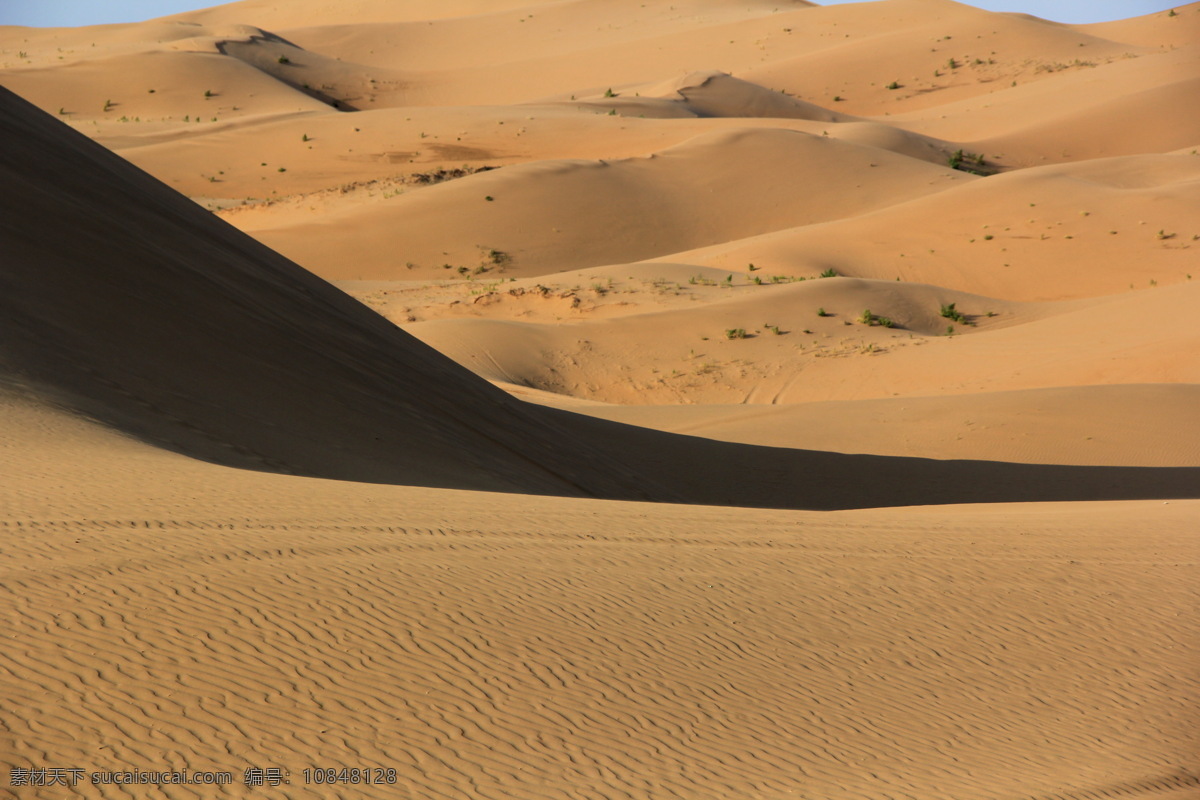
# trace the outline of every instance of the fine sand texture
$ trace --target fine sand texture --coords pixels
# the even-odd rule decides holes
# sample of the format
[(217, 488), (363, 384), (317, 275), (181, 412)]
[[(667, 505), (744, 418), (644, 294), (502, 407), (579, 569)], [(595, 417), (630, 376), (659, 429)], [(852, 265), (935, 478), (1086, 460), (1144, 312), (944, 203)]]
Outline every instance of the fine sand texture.
[[(20, 798), (560, 798), (824, 800), (1198, 800), (1200, 786), (1200, 2), (1117, 22), (1078, 26), (940, 0), (887, 0), (825, 7), (802, 1), (245, 0), (140, 23), (51, 30), (0, 26), (0, 690), (0, 796)], [(95, 785), (92, 772), (229, 771), (230, 785)], [(82, 769), (76, 786), (34, 785), (23, 770)], [(279, 786), (246, 784), (253, 769), (279, 768)]]

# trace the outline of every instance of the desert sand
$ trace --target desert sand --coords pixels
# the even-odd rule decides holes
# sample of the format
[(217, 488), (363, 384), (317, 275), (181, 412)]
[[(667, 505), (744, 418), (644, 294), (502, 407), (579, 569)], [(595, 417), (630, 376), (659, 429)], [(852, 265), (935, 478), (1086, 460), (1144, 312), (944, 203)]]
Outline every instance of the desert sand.
[[(896, 0), (825, 7), (806, 2), (242, 1), (141, 23), (62, 29), (0, 27), (0, 589), (5, 593), (0, 666), (2, 792), (22, 797), (805, 798), (1020, 800), (1200, 797), (1200, 111), (1200, 3), (1118, 22), (1076, 26), (938, 0)], [(92, 772), (228, 771), (226, 785), (93, 785)], [(25, 770), (75, 769), (76, 786), (31, 786)], [(246, 770), (278, 768), (281, 786), (247, 786)], [(369, 786), (350, 772), (319, 782), (310, 770), (371, 770)]]

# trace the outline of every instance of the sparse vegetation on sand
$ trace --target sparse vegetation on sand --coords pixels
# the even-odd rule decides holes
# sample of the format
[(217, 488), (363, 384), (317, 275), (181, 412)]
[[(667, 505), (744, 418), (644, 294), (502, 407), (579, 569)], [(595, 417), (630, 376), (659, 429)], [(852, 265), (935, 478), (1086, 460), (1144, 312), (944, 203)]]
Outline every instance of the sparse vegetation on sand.
[(863, 324), (870, 326), (880, 326), (890, 328), (894, 326), (894, 322), (890, 318), (872, 313), (869, 309), (865, 309), (859, 317), (858, 321)]
[(954, 169), (978, 175), (985, 175), (986, 162), (985, 157), (981, 154), (964, 152), (960, 147), (948, 156), (948, 165)]
[(956, 309), (956, 303), (942, 304), (939, 312), (940, 316), (962, 324), (967, 324), (967, 317)]

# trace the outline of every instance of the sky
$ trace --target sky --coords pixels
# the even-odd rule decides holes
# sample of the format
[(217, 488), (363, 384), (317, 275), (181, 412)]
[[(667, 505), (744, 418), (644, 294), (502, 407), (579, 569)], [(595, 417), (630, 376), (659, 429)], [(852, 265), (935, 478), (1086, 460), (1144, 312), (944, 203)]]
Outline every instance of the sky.
[[(0, 25), (22, 25), (43, 27), (92, 25), (96, 24), (140, 21), (170, 14), (221, 4), (221, 0), (0, 0)], [(1061, 22), (1082, 23), (1106, 21), (1164, 11), (1174, 6), (1167, 0), (975, 0), (972, 5), (996, 11), (1018, 11)], [(815, 0), (823, 6), (860, 0)], [(246, 20), (246, 24), (253, 24), (254, 20)]]
[[(1077, 0), (957, 0), (967, 4), (990, 10), (1028, 13), (1046, 19), (1065, 23), (1080, 24), (1109, 21), (1154, 13), (1185, 5), (1192, 0), (1184, 0), (1173, 4), (1167, 0)], [(833, 5), (862, 0), (812, 0), (821, 5)]]

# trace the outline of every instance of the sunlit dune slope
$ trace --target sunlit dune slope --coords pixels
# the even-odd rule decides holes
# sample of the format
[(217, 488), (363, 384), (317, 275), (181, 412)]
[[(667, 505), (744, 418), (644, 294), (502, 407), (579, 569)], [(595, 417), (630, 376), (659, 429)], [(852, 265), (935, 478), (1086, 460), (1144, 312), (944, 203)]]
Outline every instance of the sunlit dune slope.
[(504, 273), (531, 276), (601, 264), (625, 262), (851, 215), (974, 180), (973, 176), (886, 151), (799, 132), (779, 130), (744, 130), (709, 134), (647, 157), (614, 161), (550, 161), (478, 174), (395, 199), (387, 204), (332, 213), (317, 222), (302, 213), (287, 227), (253, 231), (257, 238), (326, 278), (398, 279), (415, 275), (452, 278), (460, 266), (470, 271), (479, 265), (481, 251), (499, 250), (509, 256)]
[(1049, 300), (1092, 297), (1160, 285), (1185, 283), (1193, 276), (1200, 277), (1194, 258), (1200, 225), (1193, 212), (1200, 200), (1200, 157), (1189, 154), (1140, 155), (1026, 169), (976, 181), (850, 219), (836, 220), (715, 246), (699, 252), (670, 254), (666, 259), (742, 271), (749, 262), (770, 270), (802, 275), (831, 268), (844, 275), (890, 280), (898, 278), (1012, 300)]
[[(567, 407), (596, 417), (725, 441), (843, 452), (953, 459), (969, 453), (976, 458), (1007, 462), (1159, 466), (1200, 464), (1200, 441), (1184, 432), (1200, 429), (1200, 388), (1195, 384), (1114, 384), (947, 395), (768, 405), (757, 404), (664, 406), (660, 405), (573, 404)], [(529, 391), (530, 398), (553, 404), (559, 396)]]

